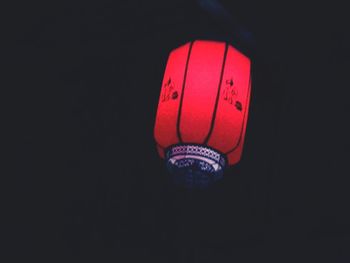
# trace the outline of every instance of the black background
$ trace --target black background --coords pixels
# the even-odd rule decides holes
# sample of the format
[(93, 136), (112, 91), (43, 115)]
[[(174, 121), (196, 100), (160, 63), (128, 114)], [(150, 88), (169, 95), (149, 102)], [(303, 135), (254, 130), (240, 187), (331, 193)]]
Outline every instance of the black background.
[[(13, 250), (11, 255), (48, 261), (153, 262), (350, 262), (350, 237), (349, 184), (349, 112), (348, 108), (349, 42), (346, 8), (335, 1), (314, 4), (280, 1), (220, 1), (233, 18), (233, 24), (229, 25), (211, 15), (195, 1), (98, 1), (94, 2), (48, 1), (15, 4), (7, 22), (13, 43), (8, 66), (12, 71), (10, 89), (14, 94), (15, 100), (10, 109), (13, 131), (15, 138), (14, 189), (8, 197), (12, 225), (7, 242)], [(243, 158), (238, 165), (228, 169), (222, 182), (205, 191), (188, 191), (172, 187), (163, 163), (156, 153), (153, 136), (153, 128), (160, 87), (169, 50), (194, 39), (216, 39), (230, 41), (253, 59), (252, 98)]]

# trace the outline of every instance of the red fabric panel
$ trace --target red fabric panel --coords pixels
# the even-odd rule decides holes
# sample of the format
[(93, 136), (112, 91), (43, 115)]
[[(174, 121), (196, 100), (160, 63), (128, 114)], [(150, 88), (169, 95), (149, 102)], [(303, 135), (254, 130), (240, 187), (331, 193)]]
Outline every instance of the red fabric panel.
[(249, 88), (249, 92), (247, 105), (245, 115), (243, 126), (243, 131), (241, 139), (237, 148), (227, 154), (227, 157), (229, 165), (233, 165), (237, 163), (240, 159), (242, 154), (245, 136), (246, 127), (248, 118), (249, 107), (250, 97), (251, 84), (251, 80), (250, 79)]
[(190, 45), (189, 43), (172, 51), (169, 56), (162, 84), (155, 124), (154, 132), (155, 140), (161, 147), (165, 148), (173, 144), (178, 143), (177, 130), (177, 125), (178, 111), (181, 95), (185, 68)]
[[(248, 115), (248, 111), (250, 92), (249, 88), (250, 74), (250, 60), (234, 48), (230, 46), (227, 55), (222, 83), (220, 91), (220, 95), (216, 115), (212, 133), (208, 141), (208, 145), (224, 153), (231, 151), (236, 148), (234, 151), (237, 155), (238, 161), (243, 147), (239, 147), (243, 142), (245, 131), (245, 123)], [(233, 160), (235, 157), (229, 157)]]
[(225, 43), (208, 41), (197, 41), (193, 43), (192, 50), (189, 61), (186, 81), (184, 89), (184, 94), (182, 104), (180, 122), (180, 133), (183, 142), (196, 143), (203, 143), (207, 136), (210, 129), (212, 117), (218, 89), (221, 71), (224, 57)]

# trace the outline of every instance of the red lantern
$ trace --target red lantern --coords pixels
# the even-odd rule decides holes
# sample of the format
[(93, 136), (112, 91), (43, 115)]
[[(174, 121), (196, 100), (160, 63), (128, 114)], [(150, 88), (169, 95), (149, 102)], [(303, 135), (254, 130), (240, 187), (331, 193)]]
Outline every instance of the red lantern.
[(190, 185), (205, 185), (209, 182), (222, 177), (225, 166), (235, 164), (240, 160), (242, 152), (248, 114), (251, 81), (250, 70), (250, 59), (228, 44), (214, 41), (193, 41), (177, 48), (170, 53), (165, 72), (156, 117), (154, 133), (158, 151), (161, 157), (166, 159), (167, 167)]

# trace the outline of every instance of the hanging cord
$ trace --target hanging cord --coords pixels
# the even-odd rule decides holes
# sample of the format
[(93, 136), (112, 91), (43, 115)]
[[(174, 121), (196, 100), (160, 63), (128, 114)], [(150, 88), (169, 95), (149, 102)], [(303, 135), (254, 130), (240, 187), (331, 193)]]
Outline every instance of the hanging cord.
[(255, 51), (255, 39), (252, 32), (240, 24), (234, 16), (217, 0), (196, 0), (201, 9), (208, 13), (210, 16), (221, 24), (223, 28), (226, 28), (229, 32), (227, 37), (237, 44), (250, 53)]

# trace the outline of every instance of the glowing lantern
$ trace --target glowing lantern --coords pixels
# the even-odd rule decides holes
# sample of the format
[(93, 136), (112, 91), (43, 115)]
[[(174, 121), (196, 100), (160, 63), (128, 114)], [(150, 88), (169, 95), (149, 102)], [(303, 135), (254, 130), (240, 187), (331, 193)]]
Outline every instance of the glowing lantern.
[(179, 47), (172, 51), (169, 56), (162, 85), (155, 124), (154, 134), (160, 156), (166, 159), (167, 167), (177, 178), (188, 186), (204, 186), (222, 177), (224, 168), (228, 165), (233, 165), (239, 161), (242, 153), (248, 114), (251, 81), (250, 70), (250, 59), (228, 44), (222, 42), (197, 40)]

